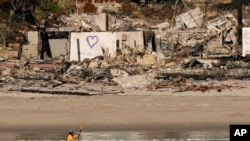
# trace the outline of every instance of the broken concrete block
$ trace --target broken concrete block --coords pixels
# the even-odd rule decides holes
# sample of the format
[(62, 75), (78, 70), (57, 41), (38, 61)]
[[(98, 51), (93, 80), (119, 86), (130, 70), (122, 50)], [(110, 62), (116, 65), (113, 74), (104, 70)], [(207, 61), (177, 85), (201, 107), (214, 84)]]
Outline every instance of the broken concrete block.
[(130, 75), (126, 72), (122, 70), (116, 69), (110, 69), (110, 72), (112, 76), (117, 77), (125, 77)]
[(203, 24), (203, 13), (201, 9), (202, 8), (196, 7), (198, 8), (192, 9), (190, 10), (177, 16), (176, 18), (176, 22), (181, 23), (187, 27), (188, 28), (196, 28), (196, 27), (200, 28)]
[(38, 32), (34, 31), (30, 31), (26, 34), (28, 34), (27, 36), (28, 40), (28, 44), (24, 45), (23, 44), (22, 52), (22, 56), (28, 58), (32, 58), (38, 56)]
[(157, 24), (156, 27), (157, 29), (158, 27), (159, 31), (161, 31), (165, 30), (170, 27), (170, 23), (168, 22), (162, 22), (164, 23)]
[(151, 54), (147, 54), (142, 57), (140, 56), (137, 56), (137, 62), (144, 65), (156, 64), (157, 63), (157, 59), (156, 55)]
[(38, 67), (34, 67), (33, 70), (36, 71), (40, 71), (40, 68)]

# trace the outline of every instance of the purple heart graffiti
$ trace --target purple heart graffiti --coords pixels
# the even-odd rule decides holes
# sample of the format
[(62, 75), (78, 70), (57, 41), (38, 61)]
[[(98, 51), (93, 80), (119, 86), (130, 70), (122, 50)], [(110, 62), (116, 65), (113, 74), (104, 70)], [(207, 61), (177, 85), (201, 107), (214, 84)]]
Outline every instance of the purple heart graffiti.
[(93, 48), (98, 42), (98, 37), (96, 36), (87, 36), (87, 42), (90, 48)]

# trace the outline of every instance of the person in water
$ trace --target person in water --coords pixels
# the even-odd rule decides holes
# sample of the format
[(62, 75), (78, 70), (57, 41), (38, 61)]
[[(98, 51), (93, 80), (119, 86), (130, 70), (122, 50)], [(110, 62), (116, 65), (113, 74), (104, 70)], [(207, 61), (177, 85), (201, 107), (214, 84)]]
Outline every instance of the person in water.
[(79, 135), (74, 135), (74, 131), (73, 130), (69, 130), (67, 138), (67, 141), (75, 141), (75, 138), (79, 137), (77, 136)]

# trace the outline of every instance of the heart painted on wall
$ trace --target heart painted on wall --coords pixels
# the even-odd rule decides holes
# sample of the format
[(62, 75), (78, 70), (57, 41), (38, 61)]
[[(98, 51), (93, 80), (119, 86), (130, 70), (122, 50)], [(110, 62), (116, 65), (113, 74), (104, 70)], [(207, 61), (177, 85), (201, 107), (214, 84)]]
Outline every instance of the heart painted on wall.
[(93, 48), (98, 42), (98, 37), (96, 36), (88, 36), (87, 39), (88, 44), (90, 48)]

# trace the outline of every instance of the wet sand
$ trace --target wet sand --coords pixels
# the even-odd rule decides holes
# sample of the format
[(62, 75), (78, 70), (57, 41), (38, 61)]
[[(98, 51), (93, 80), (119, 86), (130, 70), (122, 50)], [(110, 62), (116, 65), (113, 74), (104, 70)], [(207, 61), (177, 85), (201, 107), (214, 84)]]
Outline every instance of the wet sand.
[[(83, 131), (137, 131), (164, 130), (168, 131), (191, 130), (229, 130), (229, 124), (250, 124), (250, 87), (247, 88), (218, 91), (213, 90), (208, 92), (192, 92), (172, 93), (171, 90), (159, 91), (149, 91), (143, 90), (137, 91), (133, 90), (122, 94), (108, 95), (82, 96), (58, 95), (11, 92), (0, 92), (0, 134), (5, 136), (5, 138), (12, 139), (16, 137), (20, 133), (27, 133), (66, 132), (70, 129), (77, 131), (82, 123), (84, 127)], [(249, 85), (249, 81), (241, 83)]]

